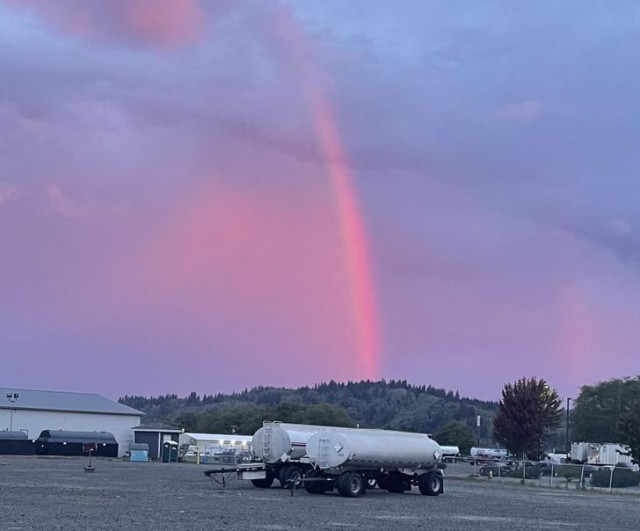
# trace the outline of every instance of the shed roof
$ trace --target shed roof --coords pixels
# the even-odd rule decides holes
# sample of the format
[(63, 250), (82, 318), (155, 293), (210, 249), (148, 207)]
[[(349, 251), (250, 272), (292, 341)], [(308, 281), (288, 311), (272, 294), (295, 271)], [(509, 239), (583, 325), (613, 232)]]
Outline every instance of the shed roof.
[(218, 441), (222, 440), (251, 441), (253, 438), (253, 436), (249, 436), (233, 434), (218, 434), (204, 433), (190, 432), (186, 432), (180, 435), (183, 435), (201, 441)]
[(176, 427), (161, 423), (148, 423), (131, 428), (134, 430), (132, 431), (151, 432), (176, 433), (182, 433), (182, 430)]
[(92, 442), (113, 444), (117, 443), (112, 433), (106, 432), (88, 432), (78, 431), (56, 430), (45, 430), (40, 433), (39, 439), (47, 439), (52, 442), (59, 442), (88, 443)]
[[(101, 413), (106, 414), (140, 416), (145, 414), (133, 408), (106, 398), (97, 394), (50, 391), (30, 390), (0, 387), (0, 409), (61, 411), (87, 413)], [(7, 398), (8, 394), (12, 397), (11, 401)], [(13, 399), (17, 393), (17, 399)]]

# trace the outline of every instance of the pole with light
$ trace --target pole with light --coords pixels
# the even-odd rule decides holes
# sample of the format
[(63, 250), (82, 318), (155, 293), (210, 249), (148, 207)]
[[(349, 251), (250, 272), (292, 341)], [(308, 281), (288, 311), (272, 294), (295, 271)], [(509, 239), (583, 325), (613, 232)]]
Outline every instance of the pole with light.
[[(9, 402), (13, 404), (14, 403), (19, 399), (19, 393), (7, 393), (6, 396)], [(14, 411), (12, 408), (10, 411), (10, 426), (9, 431), (13, 431), (13, 415)]]

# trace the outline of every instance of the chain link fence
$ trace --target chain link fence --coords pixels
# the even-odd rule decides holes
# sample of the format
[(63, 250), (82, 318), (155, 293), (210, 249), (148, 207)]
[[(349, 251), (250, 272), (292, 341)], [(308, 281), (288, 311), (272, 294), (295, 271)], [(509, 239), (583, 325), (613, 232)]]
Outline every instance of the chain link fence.
[(447, 463), (446, 474), (453, 477), (472, 477), (501, 482), (510, 483), (517, 482), (524, 484), (543, 486), (554, 488), (568, 488), (572, 486), (578, 489), (594, 488), (607, 490), (611, 493), (614, 489), (625, 488), (631, 488), (640, 492), (640, 474), (637, 467), (626, 465), (600, 465), (510, 460), (492, 460), (472, 458), (457, 458), (454, 462)]

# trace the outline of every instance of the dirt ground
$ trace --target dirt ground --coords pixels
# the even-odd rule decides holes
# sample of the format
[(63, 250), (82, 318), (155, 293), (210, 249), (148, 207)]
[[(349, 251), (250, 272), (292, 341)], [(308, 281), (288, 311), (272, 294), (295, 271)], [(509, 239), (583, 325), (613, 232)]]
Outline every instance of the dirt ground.
[(315, 529), (376, 529), (411, 528), (437, 530), (466, 530), (489, 529), (496, 531), (556, 529), (599, 530), (605, 529), (636, 530), (640, 519), (640, 497), (626, 495), (583, 492), (572, 489), (551, 489), (445, 476), (445, 494), (438, 497), (421, 496), (415, 488), (411, 493), (393, 494), (378, 489), (370, 490), (363, 498), (342, 498), (336, 494), (312, 495), (300, 490), (293, 495), (281, 488), (257, 489), (248, 482), (233, 480), (224, 488), (204, 476), (205, 465), (146, 463), (135, 463), (103, 459), (94, 460), (95, 473), (84, 472), (85, 458), (70, 458), (0, 456), (0, 530), (65, 529), (179, 529), (198, 530), (235, 529), (264, 530)]

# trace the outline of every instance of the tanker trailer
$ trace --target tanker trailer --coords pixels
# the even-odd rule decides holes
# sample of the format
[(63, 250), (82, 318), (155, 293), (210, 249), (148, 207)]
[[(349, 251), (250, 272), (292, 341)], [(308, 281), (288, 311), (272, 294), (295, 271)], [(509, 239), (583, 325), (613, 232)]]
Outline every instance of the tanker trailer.
[(443, 472), (437, 466), (441, 458), (441, 447), (426, 435), (385, 430), (360, 430), (326, 429), (313, 434), (308, 440), (306, 445), (307, 459), (315, 469), (306, 475), (305, 487), (308, 492), (318, 494), (330, 490), (335, 483), (341, 496), (354, 497), (365, 494), (368, 481), (375, 480), (380, 487), (395, 493), (401, 493), (411, 489), (411, 485), (417, 485), (421, 494), (425, 495), (436, 496), (443, 492)]
[[(255, 486), (261, 488), (269, 488), (276, 478), (283, 487), (293, 485), (312, 469), (310, 463), (301, 461), (306, 454), (306, 443), (313, 434), (323, 430), (335, 430), (343, 432), (353, 432), (362, 433), (366, 432), (377, 433), (382, 436), (395, 433), (387, 430), (351, 428), (344, 427), (322, 426), (265, 421), (260, 429), (253, 436), (252, 445), (254, 456), (265, 464), (265, 478), (251, 480)], [(425, 437), (421, 434), (405, 433), (405, 437)]]
[(266, 478), (251, 481), (255, 486), (261, 488), (267, 488), (271, 486), (273, 480), (277, 478), (283, 487), (291, 485), (304, 476), (312, 468), (308, 463), (301, 463), (300, 459), (306, 455), (306, 443), (313, 434), (329, 427), (275, 422), (264, 422), (262, 427), (253, 435), (252, 445), (254, 456), (266, 464)]

